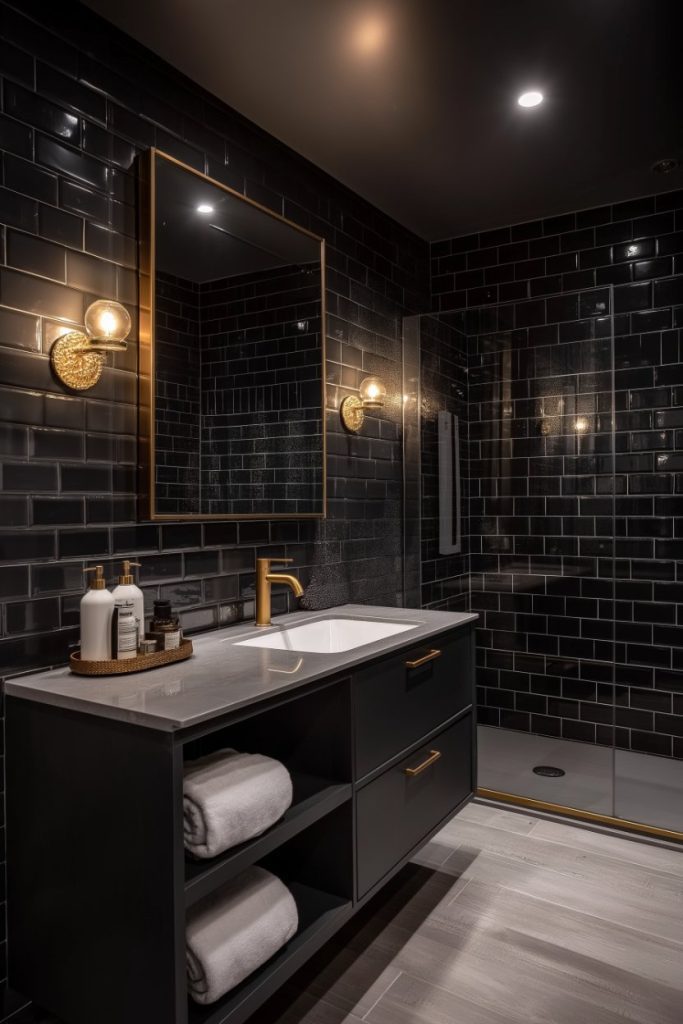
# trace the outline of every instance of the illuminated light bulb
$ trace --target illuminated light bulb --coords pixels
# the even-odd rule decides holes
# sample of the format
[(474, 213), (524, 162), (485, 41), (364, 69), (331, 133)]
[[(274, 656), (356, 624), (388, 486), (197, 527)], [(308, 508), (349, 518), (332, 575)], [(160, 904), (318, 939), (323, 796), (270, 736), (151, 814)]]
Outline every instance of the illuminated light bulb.
[(586, 417), (578, 417), (574, 423), (574, 430), (578, 433), (584, 433), (588, 431), (589, 427), (589, 423)]
[(361, 382), (359, 390), (361, 399), (365, 408), (379, 408), (383, 406), (386, 395), (386, 387), (379, 377), (368, 377)]
[(537, 90), (533, 90), (522, 93), (518, 98), (517, 102), (519, 106), (526, 108), (534, 107), (540, 105), (544, 99), (543, 93)]
[(132, 323), (130, 315), (123, 305), (117, 302), (109, 300), (98, 300), (90, 305), (86, 311), (84, 320), (86, 332), (91, 343), (91, 347), (103, 350), (122, 351), (126, 349), (126, 339), (131, 329)]
[(196, 207), (197, 212), (204, 215), (208, 215), (214, 213), (214, 208), (212, 205), (205, 203), (201, 203)]
[(99, 320), (99, 330), (100, 334), (106, 337), (111, 337), (115, 332), (117, 324), (117, 319), (111, 311), (107, 310), (102, 313)]

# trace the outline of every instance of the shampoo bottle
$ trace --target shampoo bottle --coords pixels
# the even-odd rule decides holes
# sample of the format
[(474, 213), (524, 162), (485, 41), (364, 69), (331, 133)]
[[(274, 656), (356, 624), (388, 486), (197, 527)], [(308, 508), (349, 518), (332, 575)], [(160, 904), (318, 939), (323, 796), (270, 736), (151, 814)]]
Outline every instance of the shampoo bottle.
[[(144, 637), (144, 599), (142, 591), (135, 585), (133, 576), (131, 572), (131, 566), (139, 566), (140, 563), (124, 560), (123, 565), (123, 571), (119, 578), (118, 584), (113, 591), (113, 599), (120, 612), (131, 610), (131, 604), (136, 623), (136, 631), (135, 652), (139, 648), (140, 642)], [(135, 656), (129, 654), (128, 657)]]
[(103, 661), (111, 659), (112, 654), (111, 639), (111, 622), (115, 604), (113, 596), (106, 588), (102, 565), (98, 565), (84, 570), (95, 574), (90, 583), (89, 588), (80, 603), (80, 655), (82, 661)]

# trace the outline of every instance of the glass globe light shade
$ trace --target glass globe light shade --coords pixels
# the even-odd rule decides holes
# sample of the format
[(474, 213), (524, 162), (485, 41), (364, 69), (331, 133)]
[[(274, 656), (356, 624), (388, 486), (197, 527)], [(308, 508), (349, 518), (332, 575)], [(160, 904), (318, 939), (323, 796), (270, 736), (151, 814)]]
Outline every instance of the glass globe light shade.
[(376, 377), (367, 377), (361, 382), (359, 390), (361, 399), (365, 408), (379, 408), (383, 406), (387, 391), (386, 387), (380, 378)]
[(126, 351), (126, 339), (131, 330), (132, 322), (129, 314), (125, 307), (119, 303), (111, 300), (98, 300), (90, 305), (86, 311), (84, 320), (86, 332), (91, 342), (91, 347), (99, 350), (110, 351)]

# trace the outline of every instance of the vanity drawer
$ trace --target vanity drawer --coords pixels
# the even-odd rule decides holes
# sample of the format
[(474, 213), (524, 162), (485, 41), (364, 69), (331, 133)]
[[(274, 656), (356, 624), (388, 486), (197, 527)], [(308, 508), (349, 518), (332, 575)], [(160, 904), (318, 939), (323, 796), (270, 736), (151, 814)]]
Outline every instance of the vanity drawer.
[(473, 675), (471, 660), (471, 629), (467, 628), (439, 636), (354, 674), (355, 758), (356, 778), (360, 779), (377, 767), (418, 741), (472, 703)]
[(472, 791), (472, 714), (467, 714), (427, 744), (360, 790), (357, 795), (357, 879), (358, 899), (366, 893), (456, 807)]

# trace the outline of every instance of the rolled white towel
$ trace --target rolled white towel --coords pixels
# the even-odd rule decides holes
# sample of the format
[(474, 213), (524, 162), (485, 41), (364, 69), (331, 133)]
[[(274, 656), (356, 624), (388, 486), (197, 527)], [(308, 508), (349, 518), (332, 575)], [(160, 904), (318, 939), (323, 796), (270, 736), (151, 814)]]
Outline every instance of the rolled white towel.
[(270, 958), (292, 938), (298, 927), (298, 914), (296, 904), (290, 892), (278, 878), (261, 867), (251, 867), (215, 893), (204, 899), (188, 917), (186, 929), (186, 946), (188, 990), (193, 999), (200, 1004), (211, 1004), (229, 991)]
[(260, 754), (239, 753), (231, 749), (222, 749), (188, 764), (183, 782), (184, 834), (185, 848), (198, 858), (212, 858), (229, 848), (261, 834), (279, 819), (291, 804), (293, 794), (291, 777), (285, 766), (278, 761)]

